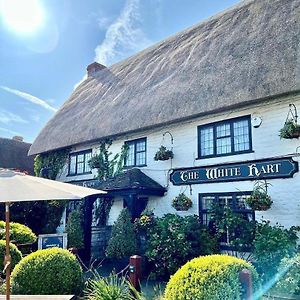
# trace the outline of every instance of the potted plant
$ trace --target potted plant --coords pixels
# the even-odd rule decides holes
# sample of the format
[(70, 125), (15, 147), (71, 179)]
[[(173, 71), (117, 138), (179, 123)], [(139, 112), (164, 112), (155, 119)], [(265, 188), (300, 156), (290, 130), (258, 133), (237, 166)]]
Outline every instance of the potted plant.
[(280, 138), (288, 139), (299, 138), (300, 136), (300, 125), (299, 125), (293, 120), (287, 120), (284, 125), (282, 129), (281, 127), (279, 134)]
[(164, 146), (161, 146), (158, 151), (157, 151), (155, 155), (154, 160), (159, 161), (159, 160), (164, 161), (174, 157), (173, 151), (171, 150), (166, 150), (168, 149)]
[(250, 197), (246, 199), (246, 202), (249, 207), (254, 210), (260, 211), (264, 211), (268, 210), (271, 206), (273, 202), (267, 192), (267, 182), (263, 185), (259, 183), (257, 183), (254, 188), (252, 193)]
[(192, 200), (183, 193), (180, 193), (179, 195), (175, 197), (172, 201), (172, 207), (173, 207), (178, 211), (187, 211), (192, 205)]

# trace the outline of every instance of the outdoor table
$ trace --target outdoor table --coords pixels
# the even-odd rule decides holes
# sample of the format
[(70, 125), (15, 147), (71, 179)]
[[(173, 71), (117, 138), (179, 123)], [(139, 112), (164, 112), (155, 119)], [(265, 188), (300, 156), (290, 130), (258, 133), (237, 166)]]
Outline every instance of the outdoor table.
[[(32, 300), (68, 300), (75, 299), (75, 296), (73, 295), (11, 295), (10, 298), (12, 300), (27, 300), (25, 299)], [(0, 300), (5, 300), (6, 295), (0, 295)]]

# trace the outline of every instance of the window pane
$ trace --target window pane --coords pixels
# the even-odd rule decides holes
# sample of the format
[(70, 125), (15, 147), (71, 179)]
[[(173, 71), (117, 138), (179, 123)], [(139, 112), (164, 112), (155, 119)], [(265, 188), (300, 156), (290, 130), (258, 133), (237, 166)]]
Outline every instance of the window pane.
[(78, 162), (77, 165), (77, 174), (81, 174), (84, 173), (84, 162)]
[(144, 152), (139, 152), (141, 153), (136, 153), (136, 165), (145, 165), (146, 163), (146, 153)]
[(84, 154), (80, 154), (78, 155), (77, 156), (77, 162), (80, 163), (80, 162), (84, 162)]
[(133, 143), (129, 143), (127, 144), (128, 146), (128, 151), (126, 159), (126, 166), (133, 166), (134, 164), (134, 148), (135, 148)]
[(91, 170), (91, 169), (88, 163), (92, 156), (92, 155), (91, 151), (90, 153), (86, 153), (85, 156), (85, 161), (84, 172), (90, 172)]
[(216, 128), (217, 138), (221, 137), (230, 136), (230, 124), (221, 124), (223, 125), (216, 126)]
[(204, 210), (209, 210), (211, 209), (213, 204), (215, 200), (215, 197), (209, 196), (205, 196), (207, 197), (202, 197), (201, 200), (202, 200), (201, 203), (201, 208)]
[(210, 128), (201, 129), (201, 151), (201, 156), (206, 156), (215, 154), (214, 153), (214, 142), (213, 127), (208, 127)]
[(231, 147), (231, 138), (229, 137), (224, 137), (226, 138), (221, 138), (217, 139), (216, 144), (217, 155), (218, 154), (223, 154), (230, 153), (232, 152)]
[(146, 150), (146, 144), (145, 140), (141, 140), (143, 141), (137, 141), (136, 144), (136, 150), (137, 152), (141, 152)]
[(71, 154), (70, 159), (69, 174), (73, 175), (74, 174), (76, 173), (76, 155), (72, 155)]
[(233, 123), (234, 135), (234, 151), (245, 151), (250, 149), (249, 134), (249, 122), (248, 120), (244, 120), (242, 121), (238, 121)]

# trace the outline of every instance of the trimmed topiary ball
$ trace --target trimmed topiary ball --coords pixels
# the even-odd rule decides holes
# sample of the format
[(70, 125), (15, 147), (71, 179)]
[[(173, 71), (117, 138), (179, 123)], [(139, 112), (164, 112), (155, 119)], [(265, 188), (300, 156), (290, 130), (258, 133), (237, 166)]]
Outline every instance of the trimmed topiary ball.
[[(29, 244), (34, 243), (37, 239), (37, 237), (30, 228), (22, 224), (13, 222), (10, 222), (10, 240), (14, 243), (18, 245), (19, 244)], [(0, 221), (0, 239), (5, 239), (5, 223), (4, 221)]]
[(224, 255), (210, 255), (193, 259), (180, 268), (171, 278), (166, 286), (165, 295), (165, 300), (185, 300), (189, 299), (206, 300), (237, 300), (241, 299), (241, 286), (239, 283), (239, 272), (244, 269), (248, 269), (253, 274), (254, 289), (258, 289), (258, 274), (252, 265), (241, 259), (235, 257)]
[(65, 249), (55, 248), (49, 248), (51, 249), (39, 250), (27, 256), (17, 265), (12, 273), (12, 294), (34, 295), (75, 294), (79, 293), (82, 287), (82, 270), (80, 265), (75, 256)]
[[(11, 268), (13, 269), (18, 262), (22, 259), (22, 254), (14, 244), (10, 243), (10, 253), (12, 260), (12, 264)], [(0, 270), (2, 271), (4, 268), (4, 260), (6, 247), (6, 243), (4, 240), (0, 240)]]

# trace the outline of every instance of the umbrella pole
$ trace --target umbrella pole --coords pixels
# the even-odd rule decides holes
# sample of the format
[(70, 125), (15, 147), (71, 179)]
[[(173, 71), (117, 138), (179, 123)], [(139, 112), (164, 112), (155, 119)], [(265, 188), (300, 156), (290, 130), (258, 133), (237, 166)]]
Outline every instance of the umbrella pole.
[(6, 253), (4, 263), (4, 269), (6, 273), (6, 300), (10, 300), (10, 276), (11, 262), (10, 249), (9, 245), (10, 241), (10, 226), (9, 228), (10, 216), (9, 209), (10, 203), (8, 202), (5, 203), (5, 207), (6, 229)]

